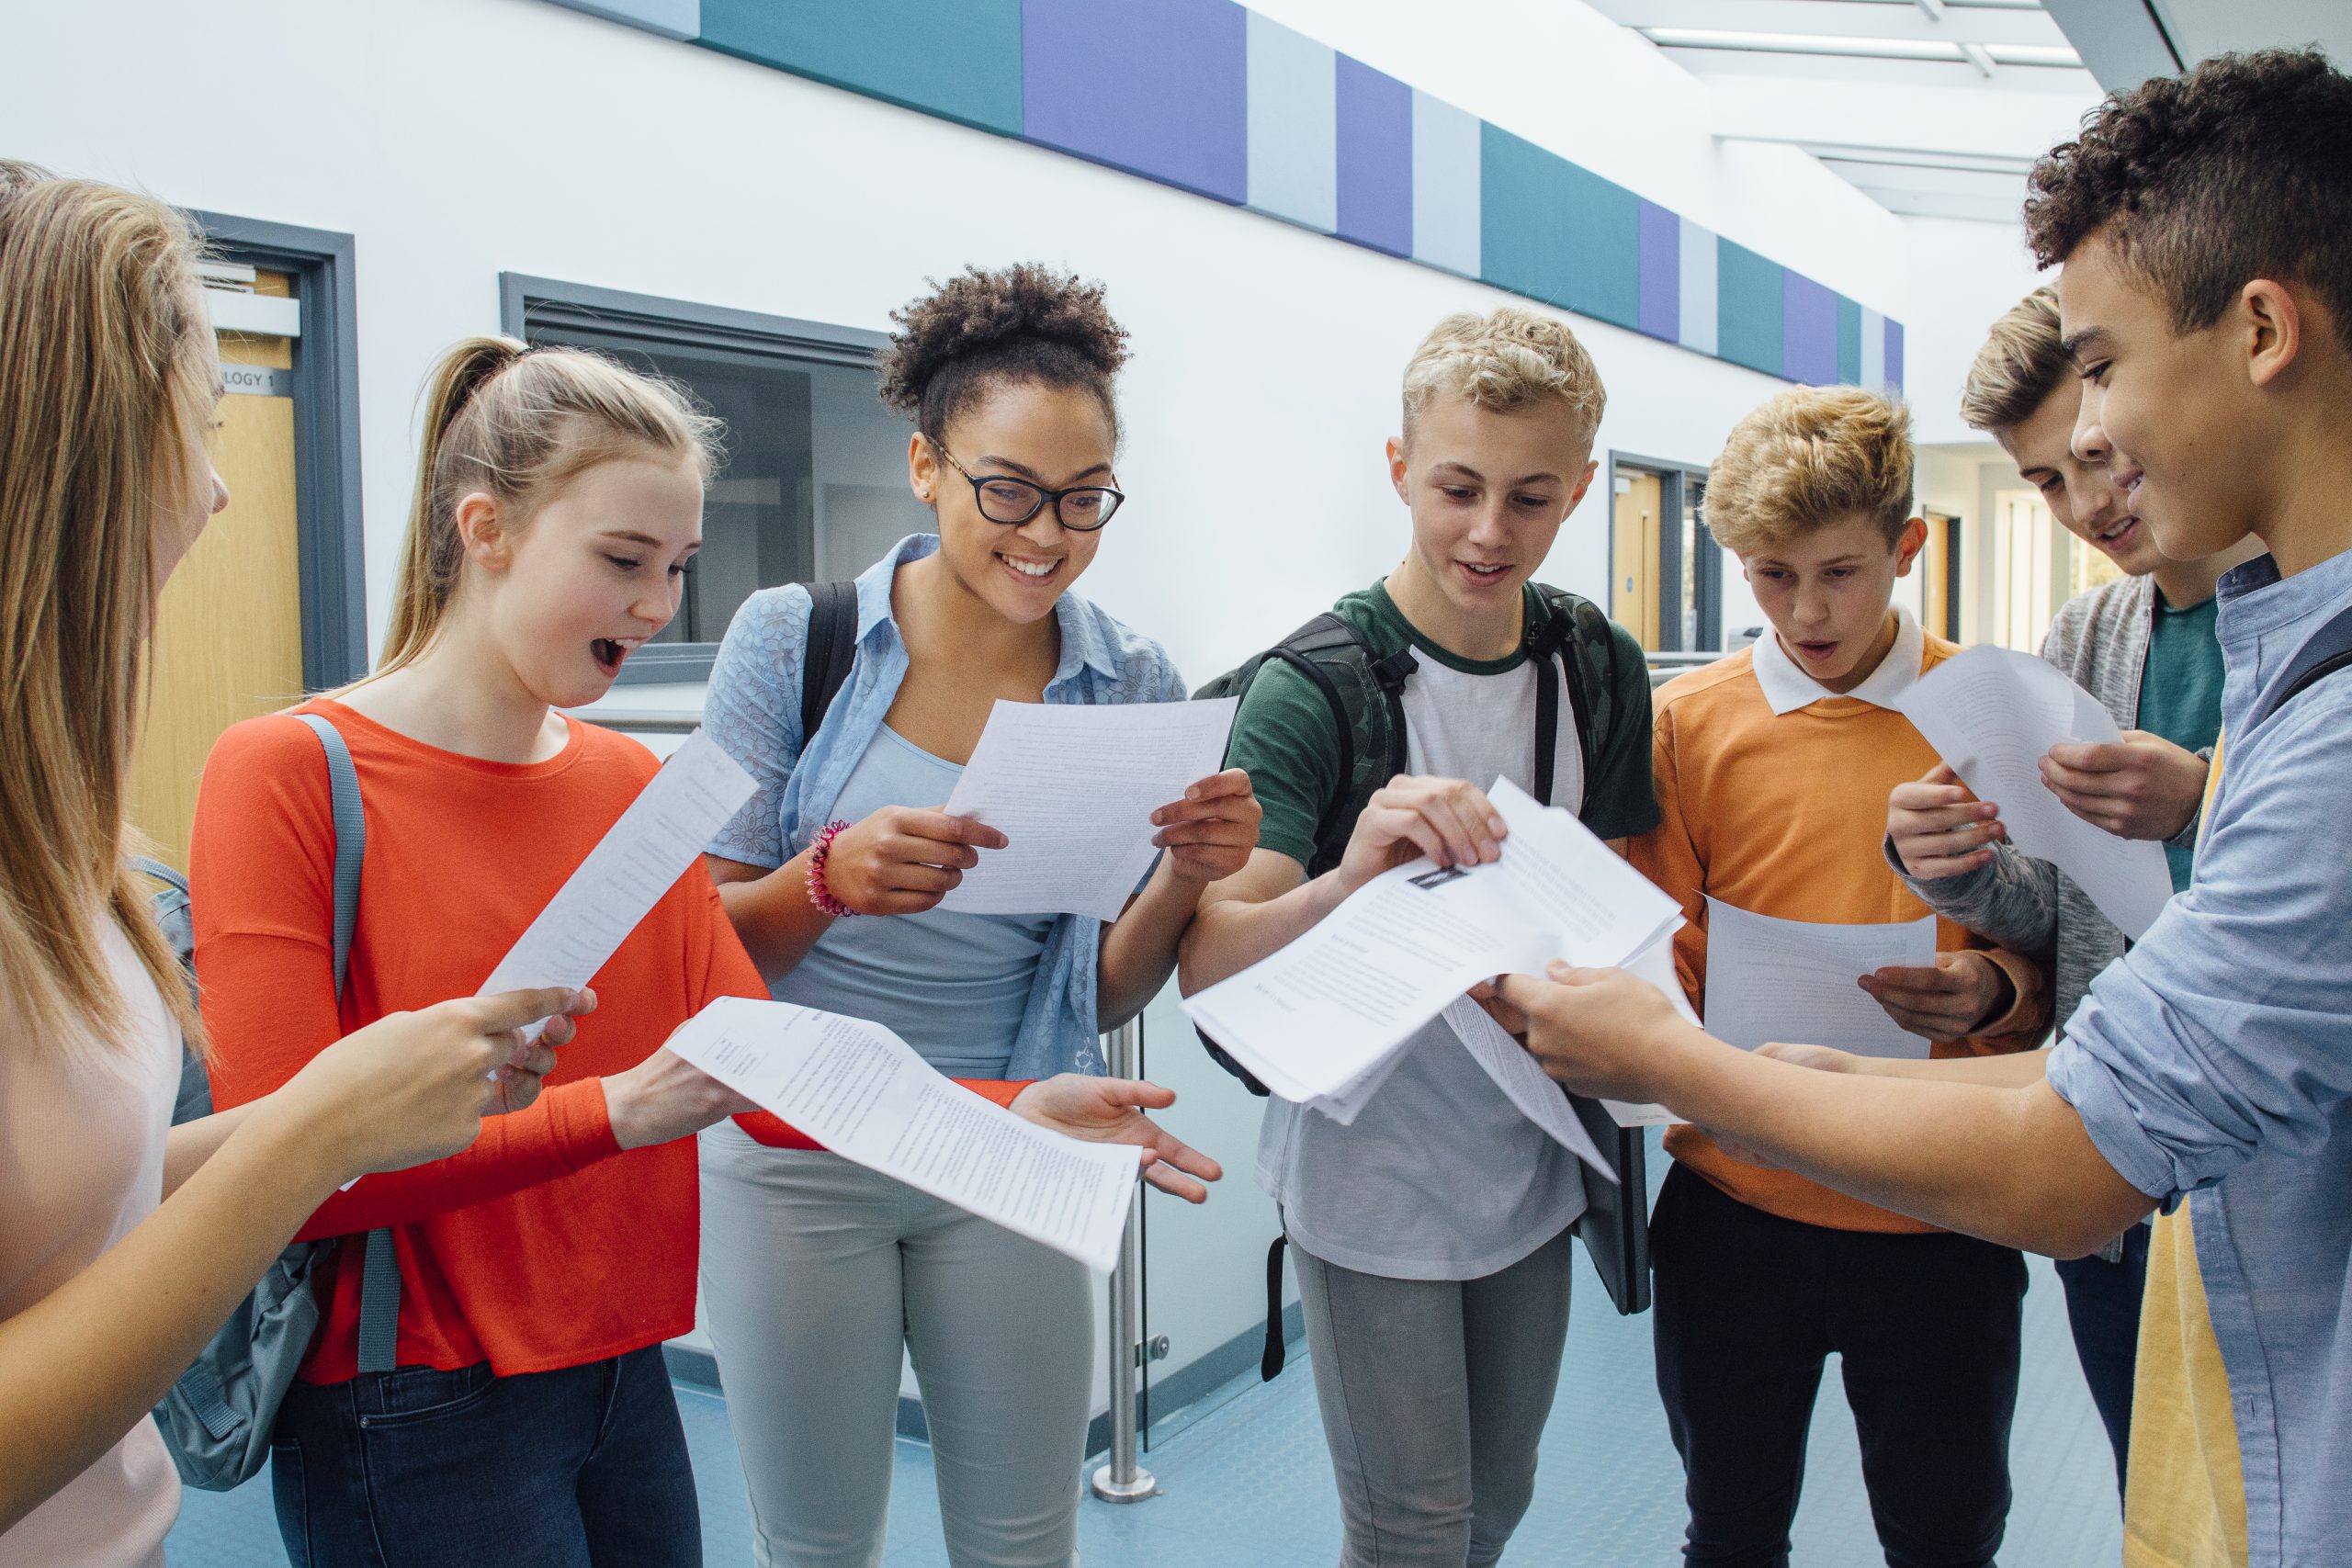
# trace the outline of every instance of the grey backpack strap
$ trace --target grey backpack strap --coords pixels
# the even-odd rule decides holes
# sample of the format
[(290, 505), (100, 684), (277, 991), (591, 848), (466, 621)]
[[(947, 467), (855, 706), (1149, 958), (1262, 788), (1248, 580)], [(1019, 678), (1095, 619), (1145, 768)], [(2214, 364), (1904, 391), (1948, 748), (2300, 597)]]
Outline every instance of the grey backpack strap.
[[(331, 813), (335, 833), (333, 948), (335, 993), (339, 1003), (345, 989), (358, 902), (366, 844), (364, 810), (356, 772), (345, 742), (333, 724), (319, 715), (294, 715), (315, 733), (325, 753), (330, 781)], [(389, 1227), (368, 1233), (364, 1256), (358, 1337), (358, 1371), (365, 1372), (391, 1371), (397, 1364), (396, 1339), (401, 1281)]]

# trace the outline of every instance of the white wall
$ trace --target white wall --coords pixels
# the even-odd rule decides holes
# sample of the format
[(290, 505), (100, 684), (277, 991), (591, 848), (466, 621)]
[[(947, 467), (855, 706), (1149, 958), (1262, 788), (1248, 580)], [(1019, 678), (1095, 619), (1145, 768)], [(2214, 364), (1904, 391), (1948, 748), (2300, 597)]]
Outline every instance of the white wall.
[[(1164, 640), (1194, 681), (1223, 668), (1396, 560), (1408, 525), (1381, 463), (1405, 358), (1437, 316), (1502, 302), (1494, 290), (1165, 187), (530, 0), (435, 0), (330, 7), (288, 0), (119, 0), (112, 5), (17, 7), (0, 59), (0, 152), (145, 188), (183, 206), (355, 233), (368, 608), (381, 630), (412, 477), (414, 395), (437, 350), (458, 335), (496, 329), (501, 270), (876, 330), (895, 306), (966, 264), (1038, 258), (1102, 278), (1137, 350), (1123, 392), (1129, 439), (1120, 476), (1132, 499), (1086, 583), (1091, 595)], [(1266, 0), (1265, 10), (1907, 321), (1918, 386), (1951, 378), (1922, 293), (1966, 293), (1983, 247), (1935, 245), (1792, 149), (1713, 141), (1702, 85), (1574, 0), (1512, 14), (1458, 0), (1437, 28), (1417, 0)], [(1190, 1090), (1185, 1116), (1232, 1172), (1217, 1208), (1199, 1214), (1155, 1205), (1155, 1253), (1181, 1262), (1155, 1291), (1154, 1321), (1192, 1355), (1257, 1315), (1257, 1244), (1272, 1216), (1247, 1184), (1254, 1107), (1210, 1072), (1165, 1007), (1154, 1010), (1153, 1061)], [(1782, 383), (1600, 323), (1579, 321), (1611, 394), (1600, 446), (1704, 464), (1734, 420)], [(1605, 592), (1608, 502), (1600, 493), (1565, 528), (1545, 576), (1599, 597)], [(1748, 623), (1736, 562), (1726, 570), (1726, 625)], [(1989, 320), (1973, 291), (1955, 322)]]

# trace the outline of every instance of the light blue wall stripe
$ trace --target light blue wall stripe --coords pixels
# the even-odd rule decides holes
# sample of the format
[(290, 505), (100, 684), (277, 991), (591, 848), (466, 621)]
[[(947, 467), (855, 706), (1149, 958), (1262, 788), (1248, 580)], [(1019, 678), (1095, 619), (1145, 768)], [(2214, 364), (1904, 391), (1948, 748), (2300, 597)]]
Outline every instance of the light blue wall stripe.
[(1860, 370), (1859, 384), (1866, 389), (1876, 390), (1883, 388), (1885, 381), (1884, 347), (1884, 318), (1880, 312), (1863, 308), (1860, 338)]
[(1680, 344), (1711, 356), (1718, 352), (1718, 257), (1717, 235), (1686, 218), (1681, 220), (1679, 255)]
[(1250, 11), (1247, 29), (1248, 207), (1328, 233), (1337, 223), (1336, 167), (1335, 51), (1330, 48)]
[(564, 7), (633, 26), (676, 39), (692, 41), (700, 35), (700, 0), (552, 0)]
[(1413, 257), (1423, 264), (1476, 278), (1481, 271), (1481, 126), (1478, 118), (1416, 89), (1412, 106)]

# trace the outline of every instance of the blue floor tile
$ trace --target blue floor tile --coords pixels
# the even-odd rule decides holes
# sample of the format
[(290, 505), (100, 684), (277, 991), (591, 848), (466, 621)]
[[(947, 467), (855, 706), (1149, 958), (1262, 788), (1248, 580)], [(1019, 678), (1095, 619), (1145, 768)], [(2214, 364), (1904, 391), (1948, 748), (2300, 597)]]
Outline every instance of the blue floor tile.
[[(1340, 1524), (1303, 1347), (1273, 1384), (1240, 1379), (1154, 1431), (1144, 1461), (1160, 1483), (1162, 1495), (1141, 1504), (1116, 1506), (1088, 1500), (1080, 1513), (1084, 1568), (1320, 1568), (1338, 1560)], [(1682, 1521), (1679, 1471), (1653, 1387), (1648, 1319), (1615, 1317), (1581, 1271), (1559, 1399), (1546, 1432), (1536, 1496), (1506, 1562), (1584, 1568), (1659, 1568), (1677, 1560)], [(2120, 1560), (2111, 1459), (2074, 1359), (2058, 1282), (2047, 1264), (2035, 1261), (2025, 1313), (2025, 1370), (2012, 1451), (2016, 1492), (2004, 1568), (2079, 1568)], [(1850, 1416), (1834, 1374), (1826, 1379), (1813, 1435), (1793, 1560), (1808, 1568), (1867, 1568), (1882, 1560), (1870, 1524)], [(738, 1461), (719, 1397), (682, 1384), (680, 1407), (702, 1491), (704, 1543), (711, 1568), (736, 1568), (752, 1561), (750, 1526)], [(231, 1495), (191, 1494), (167, 1549), (173, 1568), (283, 1568), (264, 1478)], [(928, 1450), (900, 1441), (890, 1510), (889, 1568), (946, 1568)]]

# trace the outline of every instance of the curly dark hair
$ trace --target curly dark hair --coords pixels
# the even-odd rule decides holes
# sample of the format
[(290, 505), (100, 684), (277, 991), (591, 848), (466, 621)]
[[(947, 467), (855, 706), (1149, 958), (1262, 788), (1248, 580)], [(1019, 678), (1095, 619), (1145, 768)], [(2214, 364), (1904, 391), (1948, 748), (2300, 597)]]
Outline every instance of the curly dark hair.
[(1032, 262), (991, 271), (970, 267), (891, 315), (898, 327), (880, 360), (882, 400), (914, 418), (927, 438), (941, 440), (949, 423), (982, 398), (991, 387), (1010, 381), (1081, 389), (1094, 396), (1118, 432), (1114, 381), (1129, 356), (1128, 335), (1106, 309), (1103, 287)]
[(2095, 231), (2105, 230), (2120, 258), (2163, 298), (2178, 331), (2211, 326), (2246, 282), (2259, 276), (2301, 283), (2325, 304), (2339, 337), (2352, 341), (2352, 82), (2314, 48), (2217, 55), (2180, 77), (2159, 77), (2111, 96), (2086, 118), (2081, 137), (2045, 154), (2031, 174), (2024, 217), (2032, 251), (2044, 266), (2061, 263)]

